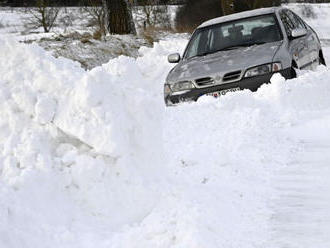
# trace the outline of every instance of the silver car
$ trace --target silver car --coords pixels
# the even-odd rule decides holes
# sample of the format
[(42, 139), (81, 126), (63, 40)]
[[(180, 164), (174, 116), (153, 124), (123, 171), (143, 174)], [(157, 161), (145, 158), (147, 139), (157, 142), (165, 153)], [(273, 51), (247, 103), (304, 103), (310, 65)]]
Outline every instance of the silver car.
[(309, 69), (325, 63), (319, 38), (313, 29), (291, 10), (280, 7), (254, 10), (226, 16), (210, 20), (200, 25), (193, 34), (181, 58), (180, 53), (168, 55), (168, 62), (173, 63), (179, 63), (168, 74), (164, 88), (164, 96), (166, 105), (172, 105), (184, 101), (196, 101), (200, 96), (207, 95), (219, 96), (231, 91), (247, 89), (255, 91), (264, 83), (268, 83), (274, 73), (280, 73), (287, 79), (296, 77), (296, 69)]

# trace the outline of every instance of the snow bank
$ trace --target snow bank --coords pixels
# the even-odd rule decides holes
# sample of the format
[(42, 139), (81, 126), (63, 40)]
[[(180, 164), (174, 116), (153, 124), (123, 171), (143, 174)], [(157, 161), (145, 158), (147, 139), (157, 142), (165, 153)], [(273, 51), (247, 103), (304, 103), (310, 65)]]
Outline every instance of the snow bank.
[[(32, 45), (26, 46), (9, 39), (0, 39), (1, 71), (0, 89), (0, 146), (1, 150), (0, 163), (1, 182), (0, 205), (1, 220), (0, 231), (0, 247), (94, 247), (96, 241), (100, 247), (105, 247), (104, 242), (123, 226), (138, 222), (148, 215), (160, 197), (161, 181), (166, 166), (163, 158), (162, 139), (162, 113), (164, 106), (161, 96), (162, 83), (170, 66), (164, 60), (168, 52), (174, 49), (173, 43), (156, 44), (154, 49), (142, 49), (147, 55), (136, 61), (130, 58), (121, 57), (99, 68), (85, 73), (77, 64), (65, 59), (55, 59), (39, 47)], [(158, 70), (148, 61), (152, 58), (156, 64), (162, 61), (163, 67)], [(175, 40), (183, 45), (186, 40)]]
[(179, 38), (158, 43), (152, 48), (144, 48), (139, 51), (143, 56), (137, 59), (121, 57), (87, 72), (80, 68), (78, 64), (65, 59), (56, 59), (37, 46), (19, 44), (10, 39), (0, 38), (0, 178), (0, 247), (12, 248), (75, 247), (151, 248), (218, 247), (266, 247), (272, 237), (272, 210), (268, 205), (275, 193), (270, 179), (276, 170), (288, 166), (297, 159), (297, 152), (304, 148), (303, 141), (314, 139), (330, 141), (330, 120), (327, 116), (330, 111), (330, 71), (320, 66), (317, 72), (303, 74), (297, 79), (286, 81), (278, 75), (274, 76), (272, 84), (263, 86), (256, 94), (248, 91), (231, 93), (220, 99), (205, 97), (195, 104), (186, 104), (171, 108), (165, 108), (162, 96), (163, 82), (171, 66), (166, 61), (167, 53), (182, 51), (187, 41)]

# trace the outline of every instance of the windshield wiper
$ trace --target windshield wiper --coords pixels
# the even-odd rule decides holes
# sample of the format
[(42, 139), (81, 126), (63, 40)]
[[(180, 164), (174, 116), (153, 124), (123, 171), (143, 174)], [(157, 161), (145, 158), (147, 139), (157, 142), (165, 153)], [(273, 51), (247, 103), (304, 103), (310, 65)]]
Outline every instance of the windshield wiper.
[(219, 50), (214, 50), (205, 52), (200, 54), (195, 55), (187, 59), (191, 59), (197, 57), (202, 57), (207, 56), (207, 55), (216, 53), (220, 51), (223, 51), (223, 49), (217, 49)]
[(268, 42), (262, 41), (258, 42), (248, 43), (232, 46), (229, 46), (219, 50), (217, 51), (221, 51), (232, 50), (244, 47), (248, 47), (256, 45), (259, 45), (267, 43)]
[(188, 58), (189, 59), (191, 59), (197, 57), (204, 57), (205, 56), (216, 52), (219, 51), (219, 50), (215, 51), (210, 51), (199, 54), (193, 56)]
[(251, 46), (247, 44), (243, 44), (241, 45), (229, 46), (221, 49), (217, 51), (221, 51), (232, 50), (244, 47)]
[(257, 42), (249, 43), (249, 46), (257, 45), (261, 45), (266, 43), (268, 43), (264, 41), (261, 41)]

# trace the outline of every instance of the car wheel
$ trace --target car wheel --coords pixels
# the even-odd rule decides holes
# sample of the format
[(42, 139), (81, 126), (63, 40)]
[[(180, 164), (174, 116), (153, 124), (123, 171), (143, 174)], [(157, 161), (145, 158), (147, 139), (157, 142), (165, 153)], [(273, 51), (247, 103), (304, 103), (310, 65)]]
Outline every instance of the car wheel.
[(297, 65), (295, 61), (294, 62), (293, 60), (292, 65), (290, 69), (290, 79), (296, 78), (297, 76), (297, 71), (296, 73), (297, 67)]
[(319, 55), (319, 64), (322, 65), (326, 66), (326, 64), (323, 54), (322, 50), (320, 50)]

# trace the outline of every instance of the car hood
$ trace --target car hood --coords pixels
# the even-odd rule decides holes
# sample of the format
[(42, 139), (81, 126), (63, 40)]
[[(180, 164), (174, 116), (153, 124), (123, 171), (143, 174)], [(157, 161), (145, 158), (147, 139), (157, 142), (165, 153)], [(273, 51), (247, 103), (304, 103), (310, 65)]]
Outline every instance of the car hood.
[(244, 71), (247, 69), (255, 66), (273, 62), (273, 58), (282, 42), (275, 42), (261, 45), (257, 45), (249, 47), (240, 48), (232, 50), (222, 51), (204, 56), (181, 61), (177, 66), (172, 69), (167, 78), (167, 83), (172, 83), (184, 80), (194, 80), (198, 78), (213, 76), (218, 76), (223, 77), (227, 73), (238, 71)]

